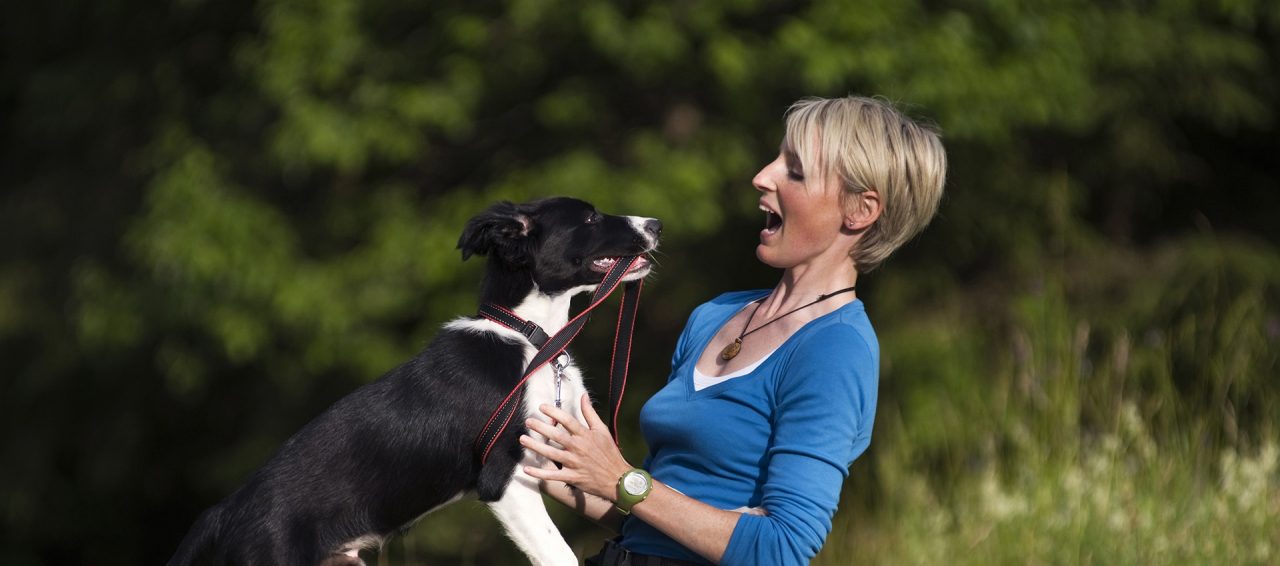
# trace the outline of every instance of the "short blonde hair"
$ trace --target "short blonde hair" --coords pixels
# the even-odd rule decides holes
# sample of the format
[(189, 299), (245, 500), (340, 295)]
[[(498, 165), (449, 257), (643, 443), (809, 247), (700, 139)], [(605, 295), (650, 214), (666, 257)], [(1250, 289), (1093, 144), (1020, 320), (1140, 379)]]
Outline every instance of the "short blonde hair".
[(869, 190), (879, 193), (882, 208), (880, 216), (867, 230), (850, 254), (859, 272), (868, 272), (879, 266), (889, 255), (924, 229), (936, 213), (943, 191), (946, 173), (946, 155), (937, 131), (914, 122), (885, 101), (862, 97), (845, 97), (832, 99), (806, 98), (792, 105), (786, 113), (786, 132), (783, 149), (797, 156), (807, 177), (824, 185), (834, 175), (840, 182), (840, 200), (846, 210), (856, 200), (849, 197)]

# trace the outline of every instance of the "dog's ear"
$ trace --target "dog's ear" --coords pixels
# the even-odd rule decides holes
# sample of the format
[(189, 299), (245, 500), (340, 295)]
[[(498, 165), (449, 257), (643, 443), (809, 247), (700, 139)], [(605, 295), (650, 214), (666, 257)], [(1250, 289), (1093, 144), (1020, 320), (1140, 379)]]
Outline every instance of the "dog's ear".
[(456, 246), (461, 250), (463, 261), (474, 255), (484, 256), (495, 251), (504, 259), (513, 264), (520, 265), (524, 263), (525, 256), (524, 251), (532, 224), (531, 218), (512, 202), (502, 201), (492, 206), (487, 210), (469, 220)]

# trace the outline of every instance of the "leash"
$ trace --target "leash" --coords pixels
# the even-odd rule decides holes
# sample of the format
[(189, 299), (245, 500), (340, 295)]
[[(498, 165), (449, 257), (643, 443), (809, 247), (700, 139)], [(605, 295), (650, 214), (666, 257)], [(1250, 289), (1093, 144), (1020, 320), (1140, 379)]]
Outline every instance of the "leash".
[[(619, 258), (605, 276), (593, 295), (590, 305), (568, 322), (559, 332), (550, 337), (536, 323), (523, 319), (511, 311), (498, 305), (483, 304), (478, 311), (480, 316), (524, 335), (538, 350), (529, 363), (520, 379), (492, 414), (476, 441), (476, 450), (483, 465), (493, 447), (523, 403), (523, 386), (534, 373), (550, 362), (556, 375), (557, 403), (559, 407), (559, 387), (568, 356), (564, 351), (586, 323), (592, 310), (599, 306), (619, 285), (622, 279), (639, 257)], [(608, 407), (613, 439), (617, 443), (617, 416), (625, 389), (634, 325), (643, 280), (637, 280), (626, 283), (620, 308), (611, 363)]]

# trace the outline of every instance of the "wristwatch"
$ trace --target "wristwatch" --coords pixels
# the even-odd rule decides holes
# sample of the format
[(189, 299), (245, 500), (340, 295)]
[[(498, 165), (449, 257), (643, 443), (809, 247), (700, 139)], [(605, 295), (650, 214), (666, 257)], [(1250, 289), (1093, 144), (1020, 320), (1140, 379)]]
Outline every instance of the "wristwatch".
[(640, 468), (634, 468), (621, 475), (617, 483), (617, 498), (615, 504), (616, 510), (625, 515), (629, 515), (633, 506), (646, 499), (652, 489), (652, 479), (649, 473)]

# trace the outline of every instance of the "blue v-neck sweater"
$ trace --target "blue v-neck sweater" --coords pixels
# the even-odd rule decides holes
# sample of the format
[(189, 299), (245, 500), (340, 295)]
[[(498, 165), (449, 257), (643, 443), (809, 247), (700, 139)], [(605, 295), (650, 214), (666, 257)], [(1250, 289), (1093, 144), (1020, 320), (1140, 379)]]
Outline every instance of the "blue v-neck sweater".
[[(763, 507), (767, 516), (743, 515), (738, 519), (721, 564), (768, 565), (806, 564), (817, 553), (829, 533), (847, 468), (869, 445), (876, 404), (879, 360), (878, 344), (861, 302), (856, 300), (803, 326), (754, 371), (695, 392), (693, 369), (703, 349), (724, 323), (748, 303), (767, 294), (767, 290), (726, 293), (695, 309), (678, 341), (668, 383), (643, 406), (639, 421), (650, 451), (644, 465), (654, 478), (697, 500), (721, 509)], [(704, 563), (703, 559), (634, 516), (623, 524), (621, 545), (632, 551)]]

